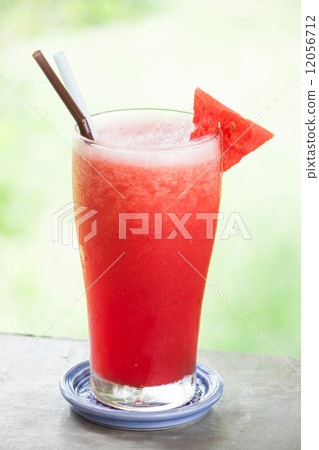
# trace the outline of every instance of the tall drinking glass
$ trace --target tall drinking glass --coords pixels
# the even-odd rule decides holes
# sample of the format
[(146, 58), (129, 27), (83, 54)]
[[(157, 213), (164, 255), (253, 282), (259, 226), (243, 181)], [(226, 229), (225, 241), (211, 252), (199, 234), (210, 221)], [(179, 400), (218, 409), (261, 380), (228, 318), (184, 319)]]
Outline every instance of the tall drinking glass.
[(176, 136), (186, 134), (191, 128), (192, 114), (167, 110), (138, 109), (103, 113), (93, 117), (104, 145), (85, 139), (75, 130), (73, 145), (73, 193), (75, 205), (84, 207), (94, 215), (95, 227), (90, 220), (81, 220), (77, 230), (87, 301), (90, 342), (91, 389), (94, 396), (103, 403), (120, 409), (150, 411), (173, 408), (185, 403), (194, 395), (196, 383), (196, 360), (202, 298), (215, 235), (216, 214), (219, 208), (221, 181), (221, 134), (188, 143), (189, 137), (176, 146)]

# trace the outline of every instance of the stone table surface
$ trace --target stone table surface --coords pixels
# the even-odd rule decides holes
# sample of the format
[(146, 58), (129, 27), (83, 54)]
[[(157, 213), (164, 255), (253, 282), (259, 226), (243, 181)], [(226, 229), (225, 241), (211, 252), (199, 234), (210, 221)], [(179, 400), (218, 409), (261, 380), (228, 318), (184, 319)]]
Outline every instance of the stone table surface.
[(61, 396), (59, 389), (59, 381), (64, 372), (75, 364), (88, 358), (88, 342), (84, 340), (53, 338), (41, 338), (26, 336), (2, 334), (0, 338), (1, 359), (0, 364), (1, 381), (0, 388), (0, 449), (79, 449), (94, 448), (117, 449), (253, 449), (300, 449), (300, 373), (300, 360), (296, 358), (283, 359), (279, 356), (258, 355), (215, 351), (199, 350), (198, 360), (216, 370), (220, 375), (224, 383), (224, 393), (220, 401), (198, 422), (186, 427), (160, 431), (150, 431), (146, 432), (117, 430), (93, 424), (80, 417)]

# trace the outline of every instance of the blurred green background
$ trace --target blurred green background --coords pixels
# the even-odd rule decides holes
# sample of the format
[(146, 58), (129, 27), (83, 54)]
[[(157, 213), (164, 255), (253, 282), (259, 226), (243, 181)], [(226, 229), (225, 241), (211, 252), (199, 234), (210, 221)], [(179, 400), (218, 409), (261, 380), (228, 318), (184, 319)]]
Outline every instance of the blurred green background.
[(80, 299), (68, 312), (63, 312), (84, 292), (78, 251), (51, 240), (51, 215), (72, 200), (70, 148), (61, 137), (70, 141), (73, 121), (30, 56), (39, 47), (49, 57), (62, 48), (68, 56), (91, 112), (128, 107), (159, 107), (192, 110), (194, 87), (199, 86), (245, 116), (260, 123), (277, 136), (224, 175), (221, 209), (227, 219), (232, 211), (239, 211), (253, 239), (244, 241), (240, 235), (220, 240), (224, 225), (220, 223), (208, 280), (266, 339), (262, 338), (233, 308), (210, 287), (206, 288), (201, 325), (200, 348), (276, 354), (276, 349), (286, 355), (300, 355), (300, 304), (299, 111), (299, 81), (291, 87), (299, 75), (299, 2), (295, 0), (231, 1), (226, 2), (167, 0), (64, 1), (60, 0), (0, 0), (0, 40), (1, 44), (0, 75), (1, 107), (0, 134), (1, 157), (0, 170), (0, 212), (1, 332), (41, 334), (60, 336), (87, 337), (85, 298)]

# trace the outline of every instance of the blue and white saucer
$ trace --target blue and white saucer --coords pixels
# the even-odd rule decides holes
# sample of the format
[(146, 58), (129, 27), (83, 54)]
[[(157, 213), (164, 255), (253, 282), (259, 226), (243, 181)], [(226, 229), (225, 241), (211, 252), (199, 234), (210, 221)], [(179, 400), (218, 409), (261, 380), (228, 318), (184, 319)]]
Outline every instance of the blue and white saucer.
[(163, 411), (153, 412), (126, 411), (117, 409), (104, 405), (94, 398), (90, 391), (90, 370), (89, 361), (85, 361), (74, 366), (64, 374), (60, 382), (60, 389), (63, 396), (71, 405), (76, 412), (88, 420), (97, 424), (114, 428), (132, 430), (158, 430), (171, 428), (181, 426), (196, 421), (206, 414), (211, 407), (220, 399), (223, 391), (223, 384), (221, 379), (216, 372), (203, 364), (198, 363), (196, 370), (197, 374), (196, 391), (194, 396), (188, 403), (177, 408)]

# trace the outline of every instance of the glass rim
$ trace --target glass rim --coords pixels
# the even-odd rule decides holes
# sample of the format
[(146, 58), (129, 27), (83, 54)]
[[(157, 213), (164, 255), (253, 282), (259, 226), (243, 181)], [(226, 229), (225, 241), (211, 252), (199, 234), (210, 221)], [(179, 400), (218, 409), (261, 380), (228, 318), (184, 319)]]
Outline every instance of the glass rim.
[[(137, 147), (131, 146), (127, 148), (118, 146), (110, 145), (105, 145), (97, 143), (93, 140), (87, 138), (83, 136), (79, 133), (78, 125), (75, 123), (74, 130), (74, 134), (77, 139), (92, 147), (104, 150), (114, 150), (125, 153), (131, 153), (131, 150), (141, 151), (139, 152), (145, 151), (145, 147)], [(164, 151), (171, 152), (180, 149), (186, 149), (195, 148), (203, 144), (210, 143), (208, 142), (213, 141), (220, 132), (220, 125), (218, 122), (218, 131), (213, 135), (208, 135), (203, 139), (197, 139), (192, 142), (194, 143), (165, 147), (155, 147), (146, 151), (150, 152)], [(187, 115), (193, 115), (193, 113), (188, 111), (179, 110), (163, 108), (124, 108), (120, 109), (107, 110), (97, 113), (91, 115), (92, 118), (100, 116), (105, 114), (122, 112), (143, 111), (159, 111), (166, 112), (179, 113)]]

